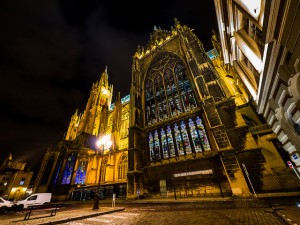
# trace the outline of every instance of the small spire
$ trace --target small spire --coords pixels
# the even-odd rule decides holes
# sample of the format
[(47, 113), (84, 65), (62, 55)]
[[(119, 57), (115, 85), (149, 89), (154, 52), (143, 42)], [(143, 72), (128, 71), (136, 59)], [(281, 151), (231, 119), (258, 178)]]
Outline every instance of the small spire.
[(107, 65), (105, 68), (105, 72), (107, 73)]
[(156, 25), (154, 25), (154, 31), (158, 30), (157, 29)]
[(174, 18), (175, 25), (180, 25), (180, 23), (177, 18)]

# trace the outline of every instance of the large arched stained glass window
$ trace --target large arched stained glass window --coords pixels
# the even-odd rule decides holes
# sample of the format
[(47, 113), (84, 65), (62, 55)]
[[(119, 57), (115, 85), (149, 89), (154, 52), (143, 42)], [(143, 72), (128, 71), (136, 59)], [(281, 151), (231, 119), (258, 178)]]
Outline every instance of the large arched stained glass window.
[(73, 171), (74, 170), (75, 158), (72, 154), (67, 160), (66, 162), (65, 169), (63, 173), (63, 176), (61, 184), (70, 184)]
[[(192, 86), (187, 74), (187, 70), (183, 61), (176, 54), (164, 52), (155, 57), (148, 70), (145, 82), (145, 97), (146, 123), (149, 129), (148, 133), (149, 153), (150, 161), (158, 161), (162, 159), (167, 159), (179, 156), (202, 152), (211, 150), (201, 117), (197, 115), (194, 109), (198, 108)], [(177, 121), (173, 122), (169, 121), (173, 118)], [(193, 116), (187, 117), (188, 114)], [(161, 122), (161, 125), (157, 125)]]
[(187, 75), (185, 65), (179, 57), (171, 53), (162, 53), (154, 59), (149, 68), (145, 82), (146, 115), (146, 120), (148, 125), (152, 125), (171, 117), (179, 115), (184, 112), (189, 112), (197, 106), (194, 94), (192, 90), (191, 83)]
[(83, 184), (85, 183), (86, 173), (86, 167), (87, 165), (86, 160), (80, 160), (76, 174), (75, 180), (75, 184)]

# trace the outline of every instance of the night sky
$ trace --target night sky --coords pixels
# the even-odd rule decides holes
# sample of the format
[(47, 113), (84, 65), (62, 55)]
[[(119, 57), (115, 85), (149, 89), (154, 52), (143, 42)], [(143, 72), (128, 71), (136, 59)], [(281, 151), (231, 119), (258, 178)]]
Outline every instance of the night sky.
[(35, 171), (39, 168), (43, 156), (48, 147), (55, 144), (62, 139), (68, 127), (69, 122), (76, 109), (83, 113), (92, 84), (98, 80), (102, 72), (108, 67), (109, 82), (114, 85), (114, 100), (117, 92), (121, 92), (121, 97), (129, 94), (131, 75), (132, 58), (138, 45), (146, 46), (155, 25), (165, 30), (171, 30), (175, 18), (192, 29), (202, 42), (207, 52), (213, 47), (210, 41), (213, 29), (217, 31), (217, 23), (213, 0), (146, 1), (135, 4), (128, 1), (64, 0), (53, 0), (49, 1), (37, 0), (1, 0), (0, 5), (0, 99), (1, 103), (0, 122), (0, 159), (3, 160), (11, 151), (14, 161), (27, 162), (26, 168)]

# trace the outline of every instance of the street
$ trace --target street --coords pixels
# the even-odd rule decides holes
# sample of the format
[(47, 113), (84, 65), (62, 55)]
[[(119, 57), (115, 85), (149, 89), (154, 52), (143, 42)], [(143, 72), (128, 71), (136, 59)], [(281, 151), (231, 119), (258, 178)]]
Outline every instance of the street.
[(143, 200), (129, 201), (118, 199), (115, 207), (123, 210), (116, 210), (110, 213), (97, 214), (97, 212), (104, 212), (113, 208), (110, 199), (100, 201), (100, 211), (92, 210), (93, 200), (76, 202), (74, 201), (64, 202), (63, 207), (59, 209), (57, 215), (53, 217), (36, 212), (30, 220), (24, 221), (24, 212), (11, 212), (0, 215), (1, 224), (13, 224), (17, 222), (21, 224), (49, 224), (49, 222), (60, 221), (59, 223), (77, 225), (91, 224), (130, 225), (188, 225), (230, 225), (234, 224), (253, 225), (272, 225), (287, 224), (273, 209), (280, 209), (285, 213), (284, 209), (289, 209), (289, 215), (295, 214), (294, 221), (298, 221), (299, 208), (293, 209), (287, 207), (296, 207), (295, 203), (300, 200), (296, 197), (280, 197), (282, 198), (255, 199), (209, 199), (203, 200), (183, 199), (175, 201), (173, 199), (151, 200)]
[(256, 225), (273, 225), (286, 224), (283, 220), (276, 215), (270, 208), (261, 206), (250, 207), (244, 204), (245, 208), (240, 204), (233, 206), (225, 202), (225, 205), (216, 205), (208, 201), (205, 206), (199, 204), (203, 203), (173, 204), (130, 204), (122, 205), (125, 207), (125, 211), (118, 212), (70, 222), (64, 224), (76, 225), (93, 224), (134, 225), (140, 224), (147, 225), (180, 225), (184, 224), (186, 225), (190, 224), (197, 225), (231, 225), (235, 224)]

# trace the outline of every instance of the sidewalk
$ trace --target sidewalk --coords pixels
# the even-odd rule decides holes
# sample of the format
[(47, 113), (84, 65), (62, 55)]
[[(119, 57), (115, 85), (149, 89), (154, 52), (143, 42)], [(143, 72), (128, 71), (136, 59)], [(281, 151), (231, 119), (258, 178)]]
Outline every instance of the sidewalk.
[[(99, 210), (91, 210), (92, 200), (86, 201), (71, 201), (65, 202), (66, 208), (58, 209), (56, 216), (49, 217), (50, 213), (45, 214), (37, 213), (33, 213), (29, 220), (24, 220), (25, 212), (18, 212), (14, 218), (5, 217), (1, 217), (1, 225), (16, 224), (26, 225), (33, 224), (43, 225), (56, 224), (82, 219), (125, 210), (127, 204), (132, 206), (132, 204), (154, 204), (194, 204), (193, 207), (204, 209), (248, 208), (269, 208), (290, 225), (300, 225), (300, 207), (294, 204), (278, 205), (270, 205), (263, 200), (258, 198), (234, 198), (228, 197), (224, 198), (218, 197), (203, 197), (199, 198), (177, 198), (176, 200), (172, 198), (127, 200), (123, 199), (116, 199), (116, 208), (109, 207), (111, 204), (111, 199), (101, 200)], [(73, 204), (73, 207), (67, 207), (68, 204)]]
[(49, 216), (50, 214), (49, 212), (45, 213), (38, 213), (32, 212), (32, 214), (29, 220), (24, 220), (25, 214), (25, 212), (19, 212), (17, 216), (13, 218), (9, 218), (5, 219), (1, 218), (1, 225), (15, 224), (26, 225), (24, 224), (44, 225), (64, 223), (81, 219), (83, 219), (116, 212), (125, 210), (125, 208), (121, 207), (109, 208), (111, 207), (101, 207), (100, 205), (100, 209), (96, 210), (94, 210), (89, 207), (90, 208), (85, 208), (75, 209), (63, 211), (58, 210), (55, 216)]

